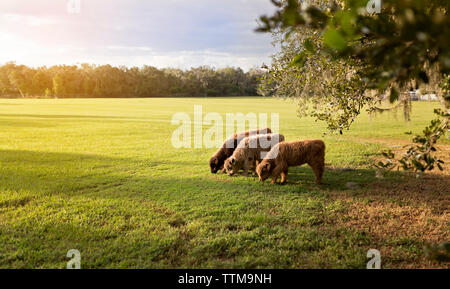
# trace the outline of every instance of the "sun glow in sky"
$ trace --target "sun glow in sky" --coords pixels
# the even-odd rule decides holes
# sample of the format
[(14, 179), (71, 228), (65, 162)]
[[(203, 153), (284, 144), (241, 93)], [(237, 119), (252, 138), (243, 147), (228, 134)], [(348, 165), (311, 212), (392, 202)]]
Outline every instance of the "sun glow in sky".
[(269, 0), (80, 0), (80, 10), (68, 8), (68, 2), (76, 0), (0, 0), (0, 64), (10, 61), (31, 66), (84, 63), (135, 66), (150, 65), (158, 67), (174, 67), (186, 69), (202, 65), (209, 65), (217, 67), (232, 66), (239, 66), (245, 69), (260, 67), (263, 62), (270, 63), (270, 57), (274, 52), (269, 34), (254, 33), (258, 17), (264, 14), (271, 14), (273, 7)]

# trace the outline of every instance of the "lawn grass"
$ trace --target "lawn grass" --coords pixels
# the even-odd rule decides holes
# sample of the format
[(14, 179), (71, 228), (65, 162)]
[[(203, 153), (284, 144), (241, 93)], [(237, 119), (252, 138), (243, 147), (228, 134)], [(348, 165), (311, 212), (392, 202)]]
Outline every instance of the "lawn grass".
[[(268, 98), (180, 98), (176, 99), (55, 99), (43, 100), (21, 99), (0, 99), (0, 268), (66, 268), (66, 252), (72, 248), (81, 251), (81, 268), (365, 268), (367, 251), (372, 248), (381, 250), (383, 268), (449, 267), (448, 263), (437, 263), (426, 260), (422, 248), (425, 243), (449, 241), (449, 171), (418, 179), (402, 174), (392, 174), (381, 180), (377, 179), (371, 165), (378, 152), (385, 147), (404, 143), (412, 138), (404, 132), (419, 133), (433, 118), (432, 111), (437, 103), (415, 103), (411, 122), (405, 123), (400, 116), (386, 114), (374, 119), (362, 114), (349, 133), (323, 136), (326, 126), (308, 118), (298, 119), (294, 102)], [(228, 177), (224, 175), (211, 175), (207, 162), (215, 149), (175, 149), (171, 144), (171, 135), (177, 127), (170, 124), (175, 112), (193, 113), (195, 104), (203, 104), (203, 112), (234, 113), (263, 112), (280, 114), (280, 131), (289, 140), (321, 138), (327, 143), (326, 170), (323, 186), (315, 186), (313, 172), (307, 167), (291, 168), (287, 186), (259, 183), (255, 177)], [(349, 182), (355, 183), (356, 187), (346, 188)], [(444, 148), (450, 143), (444, 139)]]

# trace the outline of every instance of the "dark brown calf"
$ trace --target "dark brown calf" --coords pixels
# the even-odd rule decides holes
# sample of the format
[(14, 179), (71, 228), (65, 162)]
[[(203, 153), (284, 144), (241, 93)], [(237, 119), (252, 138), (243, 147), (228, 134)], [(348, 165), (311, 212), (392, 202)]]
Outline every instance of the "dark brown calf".
[(248, 131), (239, 133), (236, 133), (225, 141), (222, 146), (211, 158), (209, 163), (211, 171), (214, 174), (223, 169), (224, 164), (225, 160), (231, 156), (238, 145), (243, 139), (247, 137), (252, 135), (265, 134), (269, 134), (272, 132), (270, 128), (264, 128), (266, 129), (261, 129)]

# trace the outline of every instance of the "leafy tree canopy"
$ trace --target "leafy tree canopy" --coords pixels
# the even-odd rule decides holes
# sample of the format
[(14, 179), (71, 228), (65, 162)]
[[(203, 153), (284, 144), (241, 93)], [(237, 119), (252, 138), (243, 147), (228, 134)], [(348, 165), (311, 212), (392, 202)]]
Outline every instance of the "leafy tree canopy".
[[(450, 2), (443, 0), (354, 0), (334, 1), (314, 0), (310, 1), (286, 0), (271, 0), (278, 9), (274, 15), (261, 17), (260, 32), (273, 32), (276, 41), (281, 47), (280, 53), (274, 56), (273, 64), (261, 88), (265, 93), (283, 97), (295, 97), (299, 103), (299, 111), (301, 115), (310, 115), (320, 120), (326, 121), (330, 130), (342, 132), (349, 127), (364, 107), (370, 112), (380, 112), (390, 109), (402, 107), (408, 120), (411, 106), (409, 91), (420, 87), (423, 91), (437, 93), (447, 110), (450, 103), (449, 83), (450, 61), (450, 19), (448, 15)], [(449, 113), (438, 109), (439, 120), (434, 121), (424, 132), (424, 136), (417, 136), (414, 140), (415, 145), (403, 161), (403, 167), (424, 171), (436, 167), (440, 162), (431, 156), (436, 142), (447, 130)], [(385, 98), (390, 100), (390, 107), (383, 107), (382, 102)]]

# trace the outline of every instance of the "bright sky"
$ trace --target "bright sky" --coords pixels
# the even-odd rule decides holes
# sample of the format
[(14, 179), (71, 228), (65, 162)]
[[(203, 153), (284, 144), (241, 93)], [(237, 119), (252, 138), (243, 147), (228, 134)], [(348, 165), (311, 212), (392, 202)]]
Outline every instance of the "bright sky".
[[(161, 68), (165, 67), (188, 68), (203, 65), (209, 65), (217, 67), (232, 66), (239, 66), (245, 69), (260, 67), (263, 62), (270, 63), (270, 56), (274, 51), (269, 34), (254, 33), (258, 17), (273, 12), (273, 6), (269, 0), (0, 0), (0, 64), (10, 61), (31, 66), (84, 63), (134, 66), (151, 65)], [(78, 12), (77, 1), (82, 2)]]

